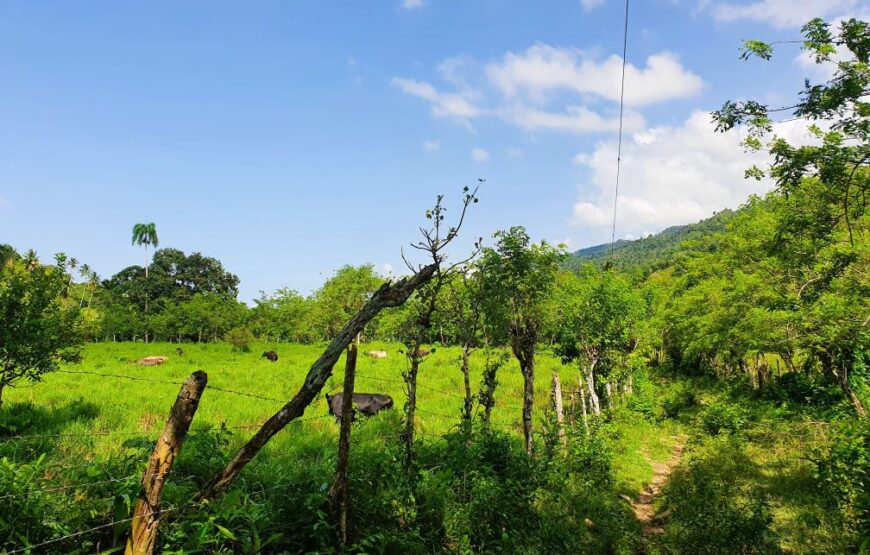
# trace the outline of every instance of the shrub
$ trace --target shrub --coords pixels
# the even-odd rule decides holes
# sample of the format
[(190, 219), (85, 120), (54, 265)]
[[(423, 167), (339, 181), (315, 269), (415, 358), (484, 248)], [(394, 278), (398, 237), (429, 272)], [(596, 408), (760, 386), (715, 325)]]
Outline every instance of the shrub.
[(739, 406), (718, 402), (709, 406), (701, 415), (701, 422), (704, 429), (709, 435), (718, 435), (724, 431), (734, 433), (739, 431), (746, 425), (746, 411)]
[(814, 472), (822, 497), (829, 500), (832, 509), (839, 512), (844, 525), (844, 533), (849, 535), (856, 545), (856, 551), (863, 553), (870, 553), (870, 422), (864, 420), (850, 419), (836, 425), (832, 430), (832, 440), (828, 449), (818, 449), (811, 456), (815, 467)]
[(665, 504), (671, 514), (664, 541), (671, 553), (702, 554), (748, 554), (776, 552), (769, 526), (772, 520), (768, 502), (762, 492), (749, 486), (746, 474), (752, 471), (752, 463), (735, 440), (724, 439), (713, 442), (711, 450), (673, 473), (665, 490)]
[(255, 340), (253, 333), (247, 327), (237, 327), (226, 333), (224, 339), (231, 344), (234, 350), (244, 352), (249, 352), (251, 343)]
[(764, 389), (764, 397), (781, 405), (792, 403), (797, 404), (822, 407), (829, 407), (834, 405), (842, 399), (842, 394), (837, 385), (828, 377), (824, 375), (795, 372), (788, 372), (776, 378), (774, 382)]
[(670, 418), (675, 418), (683, 411), (694, 407), (699, 403), (695, 393), (692, 389), (685, 387), (680, 387), (665, 398), (662, 404), (662, 410), (665, 417)]

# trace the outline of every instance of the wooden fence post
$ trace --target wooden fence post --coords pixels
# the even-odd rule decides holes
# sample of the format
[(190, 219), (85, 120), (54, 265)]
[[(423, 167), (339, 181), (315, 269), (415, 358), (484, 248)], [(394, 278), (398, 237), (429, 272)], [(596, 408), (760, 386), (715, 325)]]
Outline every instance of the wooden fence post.
[(207, 373), (197, 370), (183, 384), (171, 410), (162, 433), (155, 446), (142, 479), (142, 487), (134, 508), (131, 526), (131, 534), (126, 544), (125, 555), (150, 555), (154, 553), (159, 521), (162, 489), (175, 459), (179, 454), (186, 435), (198, 407), (199, 401), (207, 383)]
[(353, 399), (356, 365), (358, 351), (357, 344), (351, 344), (347, 349), (341, 413), (341, 423), (339, 441), (337, 466), (335, 479), (330, 489), (329, 494), (333, 507), (337, 511), (339, 535), (342, 544), (346, 543), (347, 539), (348, 483), (348, 469), (351, 429), (353, 418)]
[(560, 439), (564, 447), (567, 447), (567, 439), (564, 427), (564, 419), (563, 402), (560, 378), (557, 372), (553, 374), (552, 383), (552, 391), (554, 407), (559, 430), (558, 432)]

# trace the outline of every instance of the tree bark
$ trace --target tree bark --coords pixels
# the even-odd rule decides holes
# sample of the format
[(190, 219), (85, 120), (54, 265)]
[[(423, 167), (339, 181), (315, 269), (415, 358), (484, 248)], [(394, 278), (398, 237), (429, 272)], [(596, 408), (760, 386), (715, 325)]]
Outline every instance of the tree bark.
[(522, 415), (523, 419), (523, 427), (525, 443), (525, 448), (528, 455), (532, 455), (533, 451), (533, 414), (534, 392), (534, 363), (532, 357), (521, 369), (524, 380), (523, 405)]
[(564, 427), (564, 418), (562, 392), (560, 378), (558, 373), (554, 373), (552, 380), (552, 392), (554, 409), (558, 426), (558, 431), (559, 437), (564, 447), (567, 448), (567, 439)]
[(596, 415), (601, 415), (601, 409), (600, 400), (595, 390), (594, 366), (597, 364), (594, 362), (587, 367), (586, 378), (587, 385), (590, 397), (591, 410)]
[(152, 453), (142, 481), (142, 487), (134, 507), (131, 525), (131, 534), (126, 544), (125, 555), (149, 555), (154, 554), (159, 523), (162, 489), (176, 457), (179, 455), (188, 430), (198, 407), (199, 402), (207, 383), (206, 372), (196, 371), (184, 383), (172, 408), (162, 433)]
[(363, 307), (344, 327), (310, 368), (303, 384), (295, 396), (270, 418), (263, 425), (253, 437), (240, 449), (223, 470), (204, 486), (197, 496), (197, 499), (210, 499), (222, 492), (234, 481), (247, 463), (251, 461), (272, 437), (284, 428), (288, 423), (301, 416), (323, 387), (338, 359), (357, 334), (376, 316), (385, 308), (401, 306), (417, 288), (430, 280), (439, 266), (435, 262), (422, 268), (411, 277), (402, 279), (394, 283), (386, 283), (369, 299)]
[(402, 438), (404, 445), (404, 465), (406, 472), (410, 473), (413, 466), (415, 430), (415, 420), (417, 393), (417, 379), (420, 361), (419, 351), (421, 343), (418, 339), (408, 356), (410, 363), (410, 367), (404, 376), (407, 387), (407, 400), (405, 408), (405, 418), (404, 429), (402, 433)]
[(470, 379), (470, 351), (468, 343), (464, 343), (462, 347), (462, 358), (461, 369), (463, 376), (465, 393), (463, 415), (463, 419), (467, 421), (471, 421), (473, 406)]
[(581, 403), (582, 416), (585, 430), (588, 436), (589, 430), (588, 416), (586, 398), (585, 393), (583, 387), (584, 385), (582, 376), (579, 376), (578, 379), (579, 392)]
[(348, 525), (347, 521), (348, 505), (348, 468), (351, 430), (353, 418), (353, 400), (356, 365), (358, 351), (357, 344), (351, 344), (347, 350), (342, 402), (341, 423), (338, 448), (338, 454), (336, 474), (333, 484), (328, 493), (334, 510), (337, 514), (339, 538), (342, 544), (346, 544)]
[(497, 385), (497, 371), (499, 366), (491, 359), (491, 352), (487, 351), (484, 371), (483, 376), (482, 393), (481, 391), (480, 401), (484, 408), (481, 418), (485, 429), (489, 429), (491, 413), (495, 403), (494, 395)]

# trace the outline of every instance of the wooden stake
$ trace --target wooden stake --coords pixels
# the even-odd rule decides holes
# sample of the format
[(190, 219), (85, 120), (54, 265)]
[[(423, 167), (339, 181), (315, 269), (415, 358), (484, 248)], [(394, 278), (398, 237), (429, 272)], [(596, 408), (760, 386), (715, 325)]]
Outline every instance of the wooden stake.
[(358, 350), (356, 344), (351, 344), (347, 349), (341, 413), (341, 423), (339, 439), (336, 475), (329, 492), (331, 503), (338, 516), (338, 524), (339, 538), (342, 544), (347, 543), (348, 479), (348, 470), (351, 428), (353, 419), (353, 396), (355, 384), (355, 375)]
[(162, 489), (175, 459), (179, 455), (185, 438), (207, 383), (207, 373), (197, 370), (185, 381), (171, 410), (162, 433), (152, 453), (142, 480), (142, 487), (134, 507), (130, 536), (126, 544), (125, 555), (150, 555), (154, 553), (159, 522)]
[(563, 403), (561, 386), (559, 374), (554, 372), (552, 380), (552, 390), (554, 407), (559, 430), (559, 437), (564, 447), (567, 447), (567, 439), (564, 428), (564, 420)]

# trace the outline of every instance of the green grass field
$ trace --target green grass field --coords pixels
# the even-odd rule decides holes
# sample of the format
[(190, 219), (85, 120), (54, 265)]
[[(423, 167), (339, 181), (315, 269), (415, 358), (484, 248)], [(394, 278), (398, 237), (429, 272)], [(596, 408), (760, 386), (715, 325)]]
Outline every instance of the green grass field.
[[(177, 344), (103, 343), (86, 346), (81, 363), (65, 366), (38, 383), (8, 390), (0, 420), (0, 456), (19, 465), (41, 460), (27, 480), (19, 466), (6, 489), (28, 494), (20, 510), (31, 510), (34, 499), (46, 501), (41, 511), (58, 520), (55, 532), (27, 539), (31, 543), (127, 515), (152, 443), (160, 432), (179, 388), (178, 384), (199, 368), (208, 373), (209, 381), (193, 423), (191, 435), (175, 468), (178, 476), (169, 480), (164, 496), (169, 506), (185, 503), (201, 484), (226, 462), (226, 458), (294, 393), (323, 347), (318, 345), (256, 344), (249, 353), (233, 351), (228, 344), (183, 344), (184, 355), (176, 354)], [(283, 495), (281, 488), (296, 488), (301, 492), (321, 491), (333, 476), (338, 426), (330, 415), (322, 393), (301, 418), (276, 436), (246, 470), (236, 488), (261, 500), (261, 508)], [(371, 476), (387, 475), (400, 465), (398, 434), (405, 395), (401, 375), (406, 363), (400, 344), (363, 344), (357, 368), (357, 392), (387, 393), (395, 399), (395, 409), (356, 423), (353, 432), (351, 468), (384, 463), (390, 468), (360, 471), (367, 482), (355, 486), (375, 503), (387, 495), (387, 486)], [(652, 477), (652, 461), (666, 460), (680, 431), (674, 423), (655, 424), (626, 411), (603, 426), (614, 469), (613, 500), (620, 492), (634, 497)], [(419, 447), (425, 466), (426, 446), (444, 442), (443, 435), (458, 429), (463, 390), (458, 348), (439, 348), (422, 363), (419, 379), (417, 428)], [(508, 432), (520, 446), (522, 377), (513, 359), (500, 372), (492, 427)], [(552, 373), (559, 371), (567, 406), (569, 391), (577, 386), (578, 367), (563, 365), (558, 358), (544, 353), (536, 357), (536, 431), (542, 429), (544, 412), (549, 410)], [(342, 358), (323, 392), (340, 392), (344, 362)], [(148, 355), (167, 355), (170, 361), (160, 366), (142, 367), (133, 361)], [(479, 388), (482, 354), (472, 357), (472, 383), (474, 392)], [(388, 359), (372, 359), (363, 354), (372, 349), (387, 350)], [(277, 350), (280, 358), (275, 364), (259, 356), (266, 350)], [(136, 380), (68, 372), (88, 372), (140, 378)], [(276, 399), (270, 400), (230, 393), (221, 389)], [(389, 506), (369, 510), (372, 514), (389, 513)], [(70, 498), (77, 501), (76, 510), (64, 509)], [(35, 499), (32, 492), (46, 491)], [(116, 533), (123, 538), (123, 526)]]

